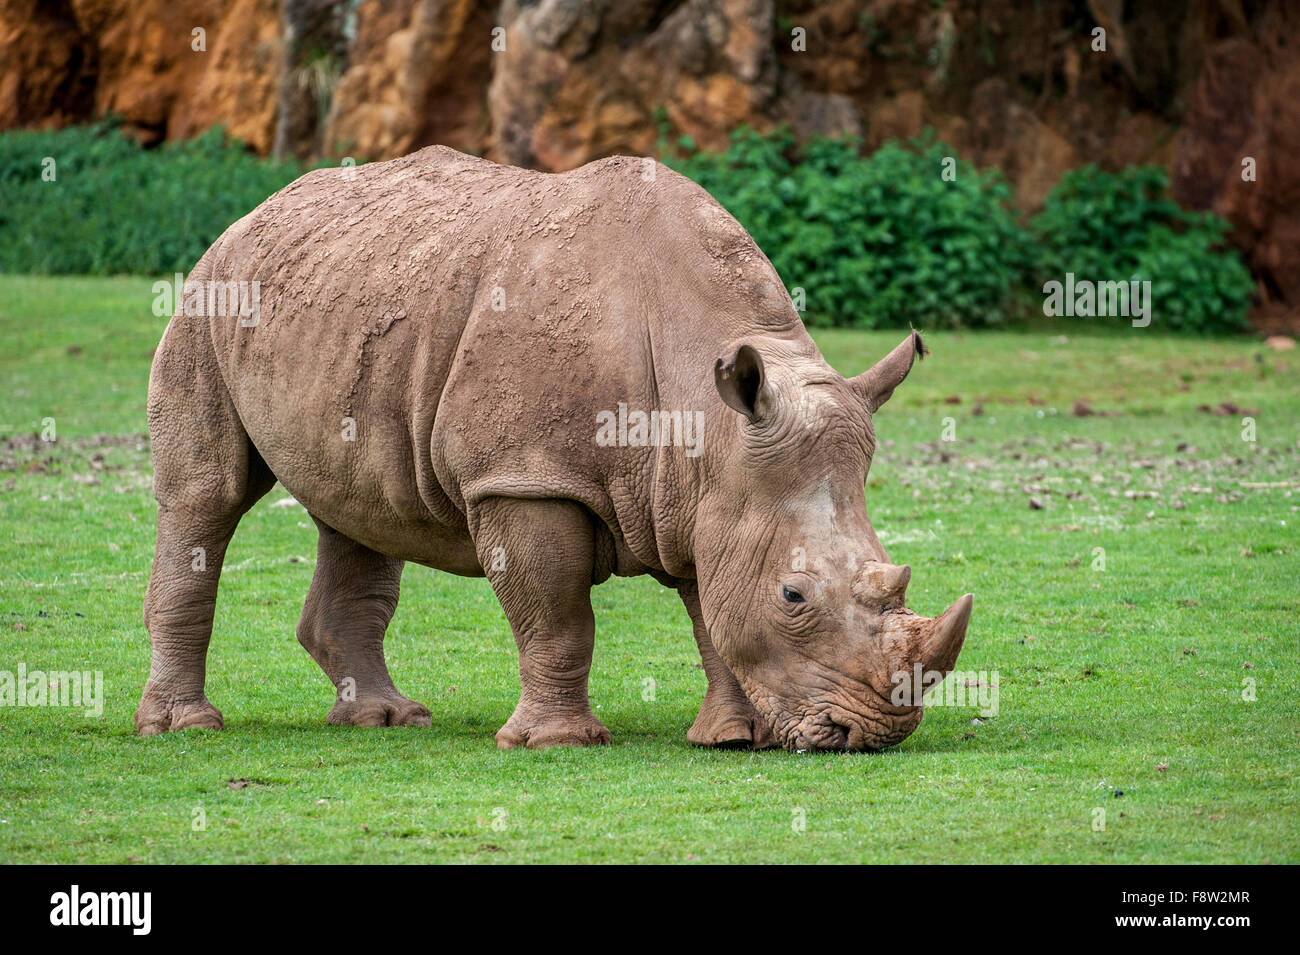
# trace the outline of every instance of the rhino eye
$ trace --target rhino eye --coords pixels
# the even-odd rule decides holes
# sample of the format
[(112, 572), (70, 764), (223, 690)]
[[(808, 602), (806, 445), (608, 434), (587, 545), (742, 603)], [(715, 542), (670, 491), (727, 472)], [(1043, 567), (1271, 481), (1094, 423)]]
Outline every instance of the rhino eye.
[(788, 602), (797, 604), (806, 602), (804, 596), (798, 591), (783, 585), (782, 590), (782, 596)]

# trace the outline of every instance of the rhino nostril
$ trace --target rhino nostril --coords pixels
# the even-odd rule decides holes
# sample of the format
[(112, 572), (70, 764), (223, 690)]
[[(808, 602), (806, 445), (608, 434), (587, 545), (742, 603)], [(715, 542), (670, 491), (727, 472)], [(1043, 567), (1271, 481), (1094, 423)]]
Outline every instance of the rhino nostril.
[(827, 747), (833, 749), (847, 749), (851, 733), (850, 728), (843, 724), (832, 721), (831, 726), (833, 731), (830, 741), (832, 745)]

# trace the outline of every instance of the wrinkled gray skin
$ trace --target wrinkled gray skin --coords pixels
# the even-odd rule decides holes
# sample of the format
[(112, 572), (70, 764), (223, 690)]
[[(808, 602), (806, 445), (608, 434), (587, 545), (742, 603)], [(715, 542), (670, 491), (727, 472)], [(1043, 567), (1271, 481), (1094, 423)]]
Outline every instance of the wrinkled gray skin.
[[(587, 684), (595, 631), (589, 589), (611, 575), (649, 574), (678, 591), (690, 616), (709, 686), (688, 739), (700, 745), (873, 750), (903, 740), (921, 720), (920, 706), (890, 704), (896, 673), (952, 669), (972, 606), (969, 594), (934, 621), (914, 615), (902, 603), (909, 570), (891, 565), (868, 520), (863, 489), (875, 444), (872, 417), (924, 351), (915, 333), (865, 374), (846, 380), (823, 361), (768, 261), (740, 226), (696, 185), (661, 166), (619, 157), (556, 176), (514, 169), (433, 147), (392, 162), (309, 173), (231, 227), (198, 262), (186, 290), (242, 280), (261, 283), (257, 322), (179, 307), (159, 346), (150, 383), (149, 414), (159, 508), (157, 549), (144, 609), (154, 659), (135, 722), (142, 734), (223, 724), (204, 692), (205, 663), (221, 561), (239, 517), (278, 481), (305, 506), (319, 529), (318, 560), (297, 636), (338, 689), (329, 722), (362, 725), (429, 725), (428, 710), (396, 691), (381, 648), (406, 561), (491, 581), (520, 649), (521, 698), (497, 737), (501, 747), (604, 743), (611, 737), (588, 707)], [(618, 446), (597, 440), (599, 414), (630, 409), (699, 412), (705, 429), (699, 446)]]

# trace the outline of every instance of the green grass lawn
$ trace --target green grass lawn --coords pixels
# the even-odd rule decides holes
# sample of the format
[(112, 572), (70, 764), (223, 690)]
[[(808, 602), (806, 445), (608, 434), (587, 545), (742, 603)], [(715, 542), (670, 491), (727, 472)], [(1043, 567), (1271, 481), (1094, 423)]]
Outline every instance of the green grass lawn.
[[(977, 599), (960, 669), (997, 673), (999, 713), (981, 721), (974, 707), (932, 707), (911, 739), (880, 755), (695, 750), (684, 739), (706, 685), (678, 598), (649, 579), (615, 580), (595, 590), (598, 633), (591, 689), (595, 711), (615, 736), (611, 749), (498, 752), (492, 735), (513, 709), (518, 685), (513, 640), (488, 585), (409, 566), (386, 648), (398, 688), (431, 708), (433, 729), (368, 730), (325, 726), (334, 690), (293, 636), (315, 559), (315, 530), (278, 487), (245, 518), (227, 556), (209, 664), (208, 695), (225, 714), (227, 730), (136, 738), (131, 720), (150, 662), (140, 609), (153, 549), (153, 512), (144, 407), (150, 357), (165, 322), (152, 316), (149, 280), (0, 278), (0, 596), (0, 669), (102, 671), (103, 716), (63, 707), (0, 707), (0, 862), (939, 862), (1300, 862), (1297, 771), (1300, 640), (1300, 351), (1269, 352), (1258, 341), (1172, 339), (1151, 328), (1098, 333), (1066, 320), (1037, 331), (928, 335), (933, 352), (876, 418), (881, 445), (867, 487), (869, 513), (893, 560), (912, 564), (911, 607), (932, 616), (966, 590)], [(902, 334), (818, 332), (827, 359), (846, 375), (864, 370)], [(58, 442), (33, 439), (53, 417)], [(1244, 415), (1255, 419), (1256, 442), (1242, 440)], [(1227, 401), (1245, 411), (1206, 413)], [(1097, 414), (1072, 414), (1081, 399)]]

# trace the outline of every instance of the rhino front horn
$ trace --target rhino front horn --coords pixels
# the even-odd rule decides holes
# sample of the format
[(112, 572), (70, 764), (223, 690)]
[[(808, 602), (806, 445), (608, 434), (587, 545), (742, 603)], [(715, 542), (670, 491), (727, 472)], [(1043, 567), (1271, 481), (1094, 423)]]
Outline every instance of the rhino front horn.
[(962, 597), (940, 616), (934, 619), (924, 638), (921, 657), (924, 669), (946, 674), (951, 671), (963, 645), (973, 605), (973, 596), (968, 593)]

